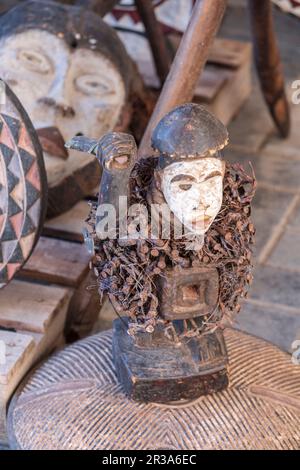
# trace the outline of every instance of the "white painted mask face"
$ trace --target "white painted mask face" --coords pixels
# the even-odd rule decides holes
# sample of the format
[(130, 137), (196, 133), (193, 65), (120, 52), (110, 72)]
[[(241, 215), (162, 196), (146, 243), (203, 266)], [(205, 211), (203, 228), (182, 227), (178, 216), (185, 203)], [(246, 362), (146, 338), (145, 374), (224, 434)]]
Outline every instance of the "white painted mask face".
[(192, 233), (199, 235), (204, 234), (213, 222), (221, 207), (223, 196), (223, 179), (225, 170), (225, 166), (224, 162), (217, 158), (210, 157), (192, 161), (176, 162), (166, 167), (162, 172), (162, 190), (167, 203), (170, 209), (184, 226)]
[(113, 129), (116, 124), (125, 101), (125, 89), (123, 80), (119, 73), (112, 63), (99, 52), (81, 48), (71, 50), (64, 40), (46, 31), (38, 30), (28, 30), (0, 41), (0, 75), (11, 87), (21, 101), (36, 128), (54, 126), (58, 128), (66, 141), (80, 133), (96, 138)]
[[(46, 31), (38, 30), (29, 30), (0, 41), (0, 75), (8, 84), (19, 98), (30, 117), (36, 129), (47, 127), (57, 127), (66, 142), (75, 135), (82, 134), (98, 139), (107, 132), (113, 130), (119, 119), (126, 97), (124, 82), (119, 72), (109, 60), (99, 52), (81, 48), (71, 50), (64, 40)], [(92, 157), (88, 155), (71, 150), (69, 157), (66, 161), (56, 156), (50, 156), (44, 151), (45, 162), (49, 187), (54, 186), (75, 170), (85, 165)]]

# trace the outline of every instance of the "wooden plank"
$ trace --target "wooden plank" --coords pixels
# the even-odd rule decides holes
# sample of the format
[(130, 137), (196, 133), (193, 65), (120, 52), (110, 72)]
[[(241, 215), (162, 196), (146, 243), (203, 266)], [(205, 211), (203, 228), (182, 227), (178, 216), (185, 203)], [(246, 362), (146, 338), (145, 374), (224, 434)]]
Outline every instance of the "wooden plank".
[(69, 291), (60, 287), (46, 286), (37, 284), (18, 281), (12, 281), (6, 288), (0, 291), (0, 327), (11, 328), (21, 331), (27, 331), (39, 333), (44, 333), (49, 326), (55, 315), (57, 315), (65, 303), (69, 295)]
[(201, 102), (210, 103), (216, 98), (221, 89), (225, 84), (229, 78), (228, 70), (221, 67), (216, 67), (211, 65), (207, 65), (204, 70), (202, 74), (198, 84), (196, 88), (195, 95)]
[(0, 363), (0, 385), (7, 385), (18, 368), (20, 368), (28, 356), (28, 355), (32, 355), (35, 345), (35, 339), (31, 336), (13, 332), (0, 330), (0, 336), (1, 350), (4, 344), (4, 362), (3, 359)]
[[(240, 109), (250, 95), (252, 88), (251, 65), (251, 61), (249, 56), (249, 60), (236, 70), (230, 69), (223, 70), (227, 76), (227, 79), (219, 91), (217, 97), (207, 104), (208, 109), (213, 113), (227, 126), (238, 113)], [(196, 101), (203, 102), (201, 98), (196, 98)]]
[[(252, 46), (250, 42), (243, 42), (238, 40), (228, 39), (217, 37), (214, 41), (209, 53), (207, 64), (215, 64), (224, 66), (228, 68), (236, 69), (245, 63), (248, 59), (252, 52)], [(173, 47), (176, 49), (178, 48), (180, 41), (180, 36), (176, 35), (169, 35), (168, 37)]]
[(232, 68), (237, 68), (243, 65), (247, 61), (249, 57), (252, 53), (252, 47), (250, 42), (243, 42), (236, 40), (220, 38), (216, 38), (211, 49), (208, 60), (208, 63), (222, 65)]
[(32, 355), (35, 348), (35, 342), (32, 336), (12, 332), (0, 331), (0, 346), (4, 348), (5, 352), (5, 362), (0, 364), (0, 444), (7, 444), (6, 429), (6, 415), (7, 403), (14, 388), (9, 387), (9, 382), (13, 382), (13, 376), (17, 374), (19, 370), (22, 370), (23, 366)]
[(87, 201), (79, 201), (73, 208), (61, 215), (48, 220), (45, 222), (43, 230), (43, 235), (51, 237), (60, 238), (72, 241), (83, 242), (83, 237), (82, 232), (85, 224), (84, 222), (89, 214), (90, 208)]
[[(5, 342), (6, 353), (5, 358), (7, 363), (0, 365), (0, 445), (7, 445), (6, 424), (6, 413), (7, 405), (13, 393), (31, 367), (40, 361), (57, 347), (62, 347), (63, 343), (62, 332), (65, 324), (67, 312), (70, 300), (70, 289), (64, 289), (52, 287), (48, 287), (49, 291), (55, 292), (64, 291), (64, 300), (62, 303), (59, 296), (57, 305), (53, 309), (56, 313), (52, 316), (52, 320), (48, 323), (44, 334), (24, 331), (10, 332), (0, 330), (0, 340)], [(40, 312), (36, 311), (37, 316), (44, 313), (44, 304), (42, 301), (40, 307)], [(28, 284), (29, 286), (35, 284)]]
[(67, 286), (77, 287), (86, 275), (89, 269), (89, 263), (90, 257), (85, 246), (81, 244), (52, 238), (41, 237), (32, 255), (18, 276), (23, 279), (29, 279)]

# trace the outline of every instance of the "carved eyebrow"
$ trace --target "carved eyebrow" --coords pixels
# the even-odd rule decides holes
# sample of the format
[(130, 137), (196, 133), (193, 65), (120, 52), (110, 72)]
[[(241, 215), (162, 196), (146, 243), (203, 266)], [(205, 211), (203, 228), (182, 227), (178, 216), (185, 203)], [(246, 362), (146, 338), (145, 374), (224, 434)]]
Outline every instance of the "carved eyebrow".
[(171, 183), (180, 181), (189, 182), (196, 182), (196, 178), (193, 177), (193, 176), (185, 174), (180, 174), (175, 176), (171, 179)]
[(222, 173), (216, 170), (217, 171), (214, 171), (207, 176), (204, 180), (205, 181), (213, 177), (218, 176), (222, 176)]

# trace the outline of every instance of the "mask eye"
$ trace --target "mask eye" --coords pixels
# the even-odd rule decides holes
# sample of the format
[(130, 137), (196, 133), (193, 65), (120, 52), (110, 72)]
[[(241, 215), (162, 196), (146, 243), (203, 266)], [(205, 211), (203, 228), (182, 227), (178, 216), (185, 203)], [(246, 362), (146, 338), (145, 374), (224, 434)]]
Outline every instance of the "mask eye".
[(173, 185), (174, 192), (175, 191), (188, 191), (196, 181), (196, 180), (192, 175), (180, 173), (171, 178), (171, 185)]
[(48, 59), (42, 54), (36, 51), (28, 50), (21, 50), (18, 54), (18, 59), (25, 68), (31, 71), (37, 72), (42, 74), (46, 74), (51, 71), (51, 65)]
[(75, 82), (75, 84), (78, 90), (87, 95), (107, 95), (112, 93), (112, 91), (109, 85), (103, 81), (100, 77), (96, 77), (93, 75), (84, 75), (82, 76), (77, 78)]
[(192, 186), (192, 184), (182, 184), (184, 183), (180, 184), (179, 185), (180, 190), (184, 191), (188, 191)]

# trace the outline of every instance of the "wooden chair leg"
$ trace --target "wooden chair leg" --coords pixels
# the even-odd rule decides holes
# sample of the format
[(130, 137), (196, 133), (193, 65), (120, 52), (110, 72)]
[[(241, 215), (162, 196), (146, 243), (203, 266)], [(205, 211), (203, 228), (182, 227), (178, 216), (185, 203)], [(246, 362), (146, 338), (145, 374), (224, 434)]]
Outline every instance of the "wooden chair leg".
[(265, 100), (268, 106), (273, 119), (282, 137), (288, 137), (290, 129), (290, 118), (289, 107), (284, 87), (284, 79), (281, 60), (275, 33), (272, 12), (272, 5), (270, 0), (248, 0), (253, 38), (256, 66)]
[(158, 22), (155, 13), (153, 4), (147, 0), (135, 0), (136, 7), (139, 14), (144, 25), (151, 49), (156, 68), (157, 73), (162, 86), (167, 76), (171, 63), (171, 55), (168, 50), (166, 42), (161, 26)]

